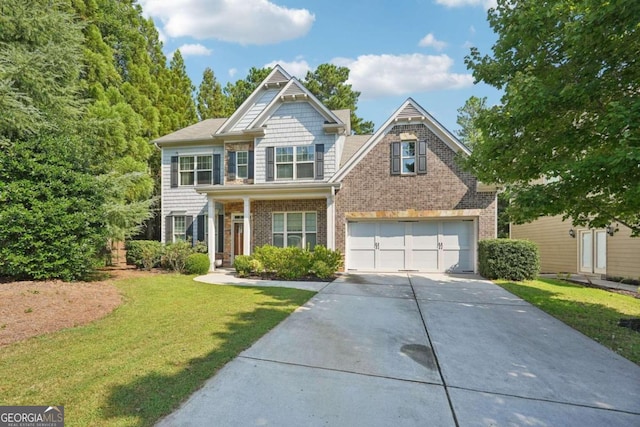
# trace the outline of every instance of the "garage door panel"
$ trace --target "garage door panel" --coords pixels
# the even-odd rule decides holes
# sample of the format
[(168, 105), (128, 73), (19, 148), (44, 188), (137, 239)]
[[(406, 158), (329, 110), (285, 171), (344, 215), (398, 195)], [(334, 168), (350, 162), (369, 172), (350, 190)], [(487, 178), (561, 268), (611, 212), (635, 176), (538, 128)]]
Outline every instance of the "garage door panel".
[(438, 249), (428, 250), (419, 250), (413, 249), (412, 254), (411, 269), (427, 272), (438, 272)]
[(378, 270), (387, 271), (405, 270), (405, 250), (387, 250), (381, 250), (379, 254)]
[(472, 221), (409, 221), (405, 222), (395, 221), (381, 221), (377, 222), (350, 223), (348, 235), (348, 269), (380, 271), (415, 270), (429, 272), (462, 272), (473, 271), (473, 244), (474, 238)]

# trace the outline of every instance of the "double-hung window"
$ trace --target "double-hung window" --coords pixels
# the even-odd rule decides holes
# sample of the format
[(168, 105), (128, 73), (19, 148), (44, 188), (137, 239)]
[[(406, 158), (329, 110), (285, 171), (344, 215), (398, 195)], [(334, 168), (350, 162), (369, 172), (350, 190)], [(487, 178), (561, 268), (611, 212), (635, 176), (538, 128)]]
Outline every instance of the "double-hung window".
[(173, 242), (186, 241), (186, 216), (173, 216)]
[(249, 161), (248, 157), (248, 151), (240, 151), (236, 153), (236, 178), (241, 179), (248, 179), (248, 165)]
[(179, 177), (181, 186), (188, 186), (196, 184), (211, 184), (213, 173), (213, 162), (211, 154), (204, 156), (183, 156), (179, 158)]
[(276, 179), (301, 179), (314, 178), (314, 174), (315, 146), (299, 146), (297, 147), (276, 147), (275, 157), (276, 173)]
[(317, 241), (317, 216), (316, 212), (288, 212), (284, 213), (273, 213), (273, 245), (279, 247), (298, 246), (296, 247), (313, 249)]
[(413, 174), (417, 171), (415, 169), (416, 157), (416, 145), (415, 141), (403, 141), (401, 145), (401, 156), (402, 174)]

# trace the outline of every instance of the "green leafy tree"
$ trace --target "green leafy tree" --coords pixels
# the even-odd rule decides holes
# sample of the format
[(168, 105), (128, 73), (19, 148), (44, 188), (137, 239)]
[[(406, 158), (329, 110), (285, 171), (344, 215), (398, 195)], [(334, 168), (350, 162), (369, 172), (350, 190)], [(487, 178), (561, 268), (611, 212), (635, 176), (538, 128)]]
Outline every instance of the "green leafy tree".
[(361, 93), (353, 90), (351, 85), (346, 83), (349, 77), (350, 70), (346, 67), (341, 67), (331, 64), (320, 64), (314, 72), (309, 71), (304, 81), (304, 85), (327, 107), (332, 110), (345, 109), (351, 109), (351, 130), (356, 134), (369, 134), (373, 133), (374, 125), (372, 121), (365, 121), (356, 115), (358, 99)]
[(640, 78), (637, 54), (640, 50), (640, 1), (559, 0), (554, 2), (531, 0), (517, 1), (498, 0), (497, 8), (488, 12), (489, 23), (498, 36), (491, 55), (484, 56), (474, 47), (466, 60), (476, 79), (504, 91), (501, 104), (479, 113), (478, 125), (483, 137), (466, 164), (482, 181), (510, 185), (512, 189), (511, 217), (516, 222), (530, 221), (541, 215), (562, 215), (577, 224), (601, 227), (614, 222), (630, 226), (635, 236), (640, 234)]
[(222, 118), (227, 117), (232, 113), (227, 106), (227, 99), (224, 95), (220, 84), (217, 80), (212, 69), (208, 67), (204, 70), (202, 81), (198, 88), (197, 101), (197, 112), (200, 120), (212, 118)]
[(0, 240), (0, 275), (21, 279), (47, 279), (56, 278), (71, 280), (82, 278), (96, 266), (97, 256), (105, 241), (103, 217), (105, 190), (93, 174), (91, 161), (93, 155), (84, 142), (74, 137), (45, 135), (25, 141), (14, 141), (11, 145), (0, 151)]
[(476, 124), (476, 120), (481, 110), (486, 110), (486, 97), (480, 98), (472, 96), (465, 102), (465, 105), (457, 110), (458, 113), (456, 121), (460, 128), (457, 133), (460, 140), (471, 149), (482, 139), (482, 133)]
[(82, 35), (81, 28), (71, 15), (65, 12), (62, 2), (38, 0), (5, 0), (0, 5), (0, 144), (9, 140), (28, 138), (45, 131), (55, 131), (75, 124), (83, 111), (78, 95), (79, 64), (82, 52)]
[(173, 90), (170, 104), (175, 110), (174, 123), (171, 123), (178, 129), (186, 127), (197, 122), (197, 116), (195, 104), (193, 97), (195, 89), (187, 73), (185, 64), (182, 56), (179, 50), (176, 50), (171, 60), (169, 68), (169, 76), (170, 86)]

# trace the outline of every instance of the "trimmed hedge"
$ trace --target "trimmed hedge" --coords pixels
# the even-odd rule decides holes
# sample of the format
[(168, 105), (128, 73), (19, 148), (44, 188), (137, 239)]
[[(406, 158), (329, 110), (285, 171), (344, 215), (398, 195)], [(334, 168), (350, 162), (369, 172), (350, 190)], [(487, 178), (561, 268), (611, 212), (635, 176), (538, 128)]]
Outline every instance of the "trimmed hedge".
[(295, 247), (280, 248), (270, 245), (266, 245), (256, 248), (252, 256), (236, 256), (234, 260), (234, 267), (239, 277), (245, 277), (250, 275), (291, 280), (316, 277), (322, 279), (330, 279), (340, 268), (342, 261), (342, 256), (340, 252), (331, 250), (319, 245), (312, 251)]
[(189, 274), (195, 274), (202, 275), (208, 273), (210, 266), (210, 262), (209, 258), (207, 254), (201, 253), (193, 253), (186, 258), (185, 267), (185, 271)]
[(537, 247), (534, 243), (524, 240), (500, 239), (488, 239), (479, 241), (478, 245), (479, 263), (479, 271), (482, 276), (489, 279), (503, 279), (519, 281), (529, 279), (533, 279), (538, 275), (540, 267), (539, 252)]

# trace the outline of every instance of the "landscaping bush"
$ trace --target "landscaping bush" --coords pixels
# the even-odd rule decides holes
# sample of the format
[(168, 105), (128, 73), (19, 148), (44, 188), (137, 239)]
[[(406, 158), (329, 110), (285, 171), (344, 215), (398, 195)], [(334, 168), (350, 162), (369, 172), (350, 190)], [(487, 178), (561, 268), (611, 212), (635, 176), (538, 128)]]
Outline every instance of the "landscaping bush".
[(183, 273), (185, 270), (185, 265), (187, 257), (193, 253), (192, 245), (186, 241), (182, 241), (165, 245), (163, 261), (165, 268), (172, 270), (179, 273)]
[(539, 258), (539, 252), (537, 247), (533, 242), (522, 240), (500, 239), (480, 240), (478, 245), (479, 261), (479, 270), (481, 275), (489, 279), (503, 279), (519, 281), (535, 278), (539, 272), (540, 265)]
[(159, 265), (163, 252), (163, 247), (160, 241), (146, 240), (130, 240), (125, 243), (127, 265), (134, 265), (138, 268), (148, 270)]
[(316, 246), (314, 251), (294, 247), (280, 248), (270, 245), (264, 245), (255, 249), (252, 256), (236, 256), (234, 266), (239, 277), (245, 277), (251, 275), (266, 275), (273, 278), (281, 278), (287, 280), (293, 280), (314, 277), (325, 279), (331, 278), (340, 267), (342, 260), (341, 252), (327, 249), (323, 246)]
[(186, 258), (185, 265), (185, 269), (186, 273), (191, 274), (197, 274), (202, 275), (208, 273), (210, 266), (210, 261), (208, 255), (201, 253), (193, 253)]
[(234, 267), (238, 276), (241, 277), (247, 277), (252, 273), (251, 268), (250, 262), (252, 259), (252, 257), (247, 255), (238, 255), (234, 257)]

